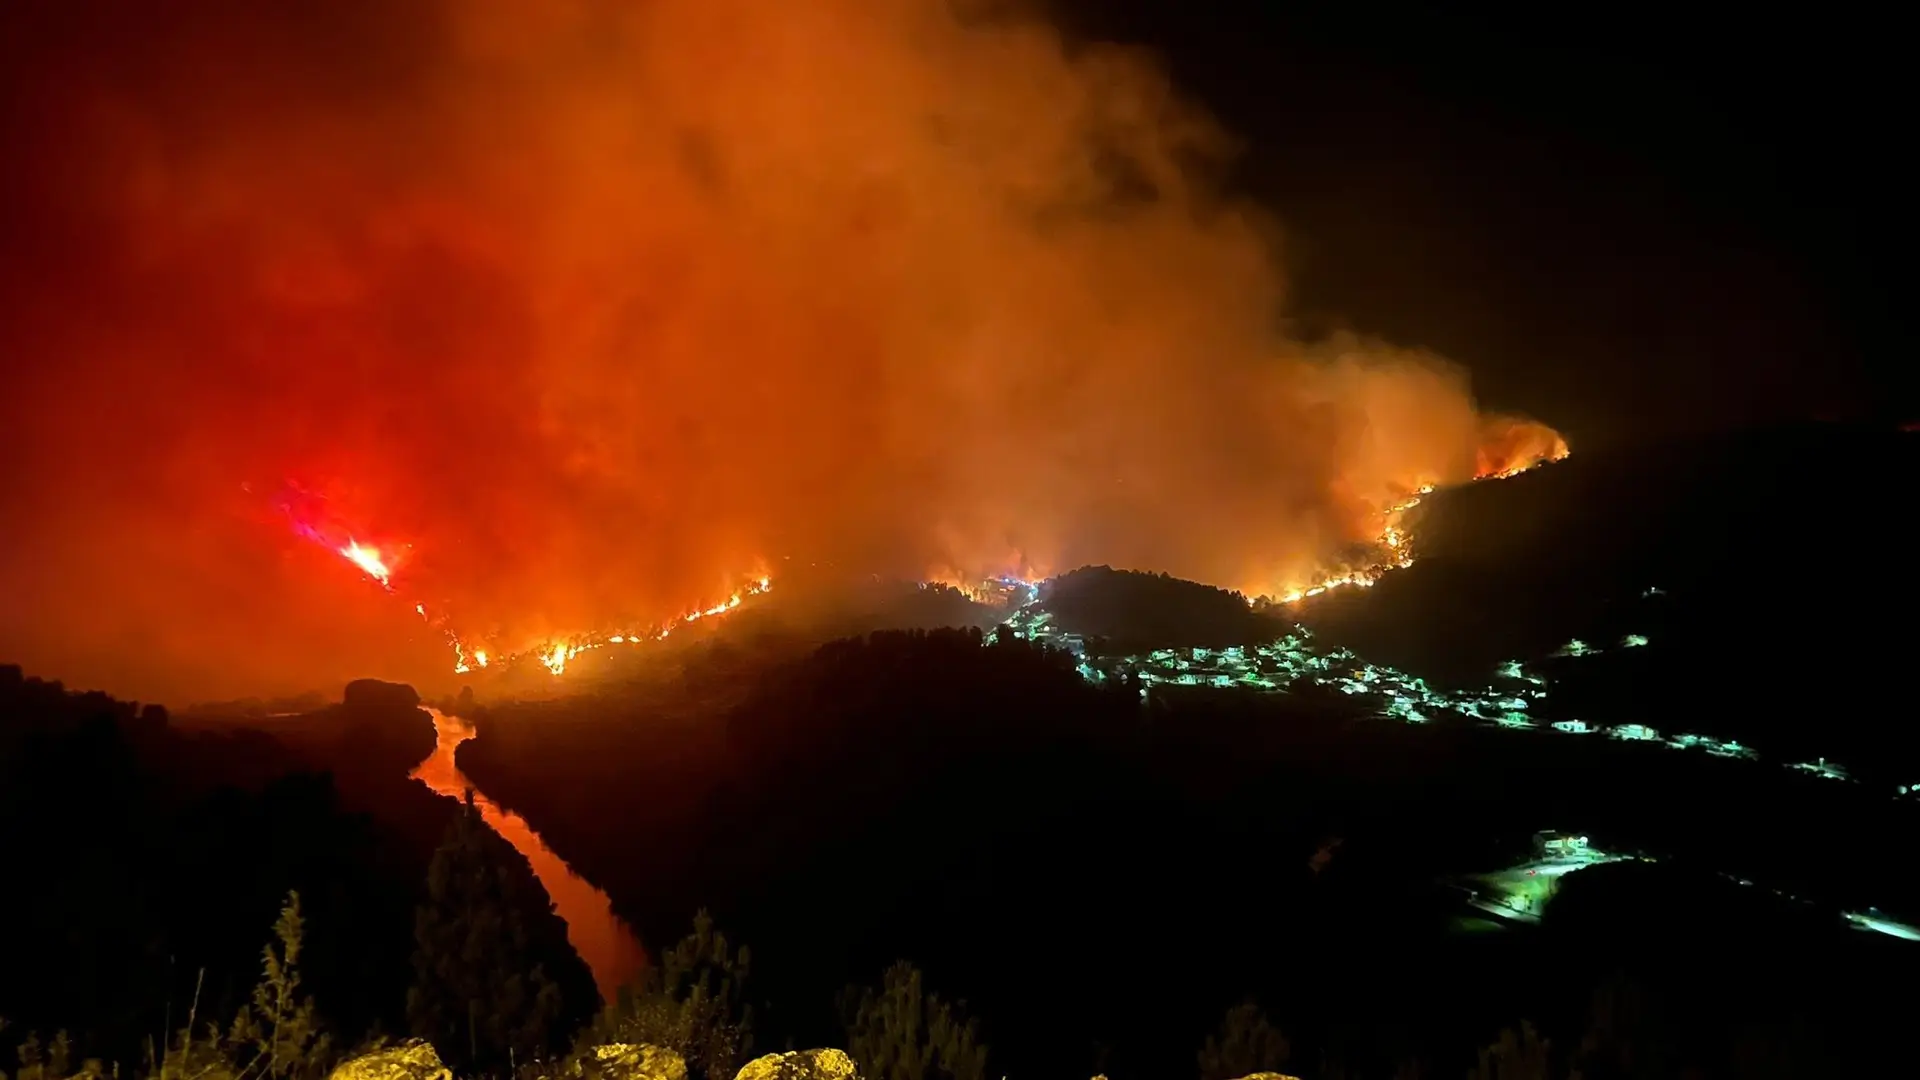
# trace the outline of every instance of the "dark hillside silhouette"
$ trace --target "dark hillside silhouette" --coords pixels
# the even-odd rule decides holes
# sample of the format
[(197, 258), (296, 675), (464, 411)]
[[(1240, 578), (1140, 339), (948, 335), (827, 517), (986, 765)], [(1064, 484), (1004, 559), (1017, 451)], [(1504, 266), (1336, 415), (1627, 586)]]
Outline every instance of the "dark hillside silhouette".
[[(436, 832), (446, 815), (443, 803), (405, 779), (398, 744), (390, 755), (380, 755), (380, 741), (338, 783), (322, 769), (356, 758), (341, 744), (341, 756), (324, 761), (257, 729), (177, 726), (164, 711), (25, 677), (17, 667), (0, 667), (0, 832), (17, 839), (21, 880), (0, 892), (0, 1013), (14, 1026), (0, 1040), (64, 1028), (89, 1055), (137, 1061), (145, 1039), (164, 1029), (169, 1008), (178, 1020), (203, 969), (205, 1014), (228, 1019), (257, 978), (261, 930), (270, 925), (288, 890), (299, 890), (309, 929), (305, 977), (340, 1032), (402, 1031), (413, 907), (425, 876), (432, 835), (417, 833), (428, 816)], [(315, 724), (365, 734), (388, 717), (337, 707)]]
[[(1890, 786), (1920, 780), (1920, 730), (1895, 720), (1905, 703), (1900, 686), (1875, 674), (1903, 668), (1913, 637), (1905, 618), (1920, 602), (1920, 579), (1903, 566), (1897, 522), (1920, 459), (1920, 434), (1815, 424), (1585, 455), (1508, 480), (1440, 492), (1415, 511), (1416, 563), (1363, 592), (1334, 592), (1299, 606), (1299, 618), (1329, 642), (1348, 645), (1368, 658), (1451, 684), (1484, 685), (1500, 661), (1540, 659), (1577, 637), (1602, 652), (1552, 665), (1554, 717), (1609, 724), (1631, 722), (1738, 739), (1791, 761), (1830, 755)], [(1645, 636), (1644, 647), (1620, 648), (1627, 633)]]
[(1099, 648), (1124, 653), (1171, 647), (1220, 647), (1268, 642), (1284, 633), (1289, 625), (1285, 620), (1252, 610), (1240, 594), (1161, 574), (1086, 566), (1049, 581), (1040, 589), (1039, 608), (1054, 614), (1060, 629), (1099, 642)]
[(878, 632), (992, 625), (1005, 613), (975, 600), (951, 586), (879, 577), (822, 577), (816, 572), (781, 577), (774, 591), (747, 609), (731, 615), (717, 631), (723, 637), (750, 637), (757, 634), (775, 633), (810, 638), (812, 644)]
[[(755, 685), (718, 725), (678, 716), (664, 701), (627, 713), (607, 702), (491, 707), (461, 761), (482, 788), (535, 821), (549, 844), (610, 894), (648, 942), (673, 940), (700, 904), (754, 949), (767, 1029), (807, 1045), (833, 1038), (832, 992), (907, 956), (984, 1020), (986, 1041), (1032, 1068), (1136, 1070), (1141, 1076), (1191, 1067), (1192, 1038), (1251, 993), (1283, 1024), (1305, 1060), (1390, 1045), (1418, 1054), (1457, 1043), (1454, 1033), (1532, 1016), (1564, 1033), (1584, 1023), (1589, 992), (1610, 971), (1558, 958), (1526, 930), (1483, 936), (1453, 932), (1459, 901), (1437, 878), (1519, 861), (1542, 824), (1588, 829), (1602, 846), (1634, 849), (1803, 891), (1826, 909), (1913, 903), (1897, 864), (1875, 854), (1897, 847), (1914, 814), (1834, 782), (1649, 746), (1436, 724), (1419, 728), (1365, 717), (1347, 694), (1257, 696), (1228, 691), (1155, 692), (1144, 709), (1133, 689), (1089, 685), (1058, 652), (954, 630), (833, 643), (803, 660), (751, 673)], [(1862, 1039), (1846, 1011), (1885, 1004), (1865, 990), (1849, 996), (1789, 994), (1782, 1008)], [(1846, 932), (1863, 973), (1899, 965), (1903, 942)], [(1715, 926), (1716, 909), (1638, 899), (1687, 931)], [(1767, 930), (1741, 931), (1793, 981), (1800, 955), (1764, 950)]]
[[(1583, 869), (1567, 876), (1545, 911), (1542, 946), (1598, 987), (1590, 998), (1566, 1003), (1591, 1010), (1584, 1054), (1584, 1076), (1671, 1075), (1690, 1065), (1709, 1075), (1752, 1075), (1811, 1076), (1868, 1075), (1878, 1066), (1871, 1041), (1837, 1042), (1819, 1038), (1799, 995), (1782, 987), (1786, 981), (1802, 982), (1830, 998), (1819, 1011), (1827, 1026), (1849, 1020), (1870, 1029), (1894, 1024), (1902, 995), (1883, 986), (1860, 986), (1861, 975), (1884, 964), (1910, 961), (1914, 947), (1893, 950), (1846, 929), (1831, 915), (1698, 868), (1668, 864), (1620, 863)], [(1697, 912), (1694, 918), (1675, 918), (1675, 911)]]
[[(1413, 1058), (1446, 1075), (1501, 1029), (1529, 1018), (1561, 1047), (1593, 1047), (1594, 1069), (1630, 1056), (1704, 1065), (1798, 1053), (1826, 1063), (1871, 1062), (1883, 1049), (1898, 999), (1879, 992), (1912, 962), (1909, 944), (1840, 927), (1838, 911), (1877, 903), (1899, 918), (1915, 901), (1893, 852), (1916, 825), (1911, 808), (1830, 781), (1642, 745), (1370, 718), (1347, 694), (1260, 695), (1192, 688), (1140, 695), (1122, 682), (1087, 683), (1068, 653), (974, 629), (884, 634), (828, 644), (799, 659), (720, 646), (694, 651), (675, 678), (597, 697), (482, 708), (460, 764), (488, 794), (527, 815), (555, 851), (606, 890), (651, 948), (679, 939), (690, 911), (709, 905), (731, 939), (752, 944), (755, 1045), (831, 1045), (841, 1038), (846, 986), (875, 986), (897, 959), (911, 959), (943, 1001), (962, 1001), (993, 1061), (1035, 1071), (1109, 1070), (1116, 1078), (1191, 1071), (1200, 1041), (1276, 1048), (1225, 1023), (1251, 999), (1287, 1044), (1293, 1069), (1321, 1060), (1377, 1076)], [(469, 830), (425, 910), (426, 853), (409, 840), (410, 815), (444, 826), (450, 807), (396, 772), (385, 795), (364, 768), (357, 788), (299, 772), (350, 747), (321, 736), (359, 729), (382, 760), (404, 761), (420, 714), (404, 689), (371, 687), (323, 718), (292, 718), (288, 743), (256, 733), (177, 730), (165, 715), (6, 673), (6, 824), (79, 856), (71, 871), (7, 896), (6, 946), (25, 959), (0, 982), (16, 1031), (69, 1029), (95, 1053), (123, 1055), (206, 966), (208, 1008), (228, 1008), (257, 974), (257, 928), (289, 881), (299, 884), (311, 939), (304, 978), (336, 1032), (403, 1031), (417, 944), (449, 998), (489, 1003), (464, 1031), (450, 1006), (415, 1014), (459, 1062), (565, 1042), (591, 992), (525, 873), (511, 889), (456, 888), (455, 865), (506, 867), (498, 837)], [(1578, 872), (1538, 929), (1493, 930), (1443, 879), (1516, 863), (1544, 824), (1589, 831), (1599, 847), (1658, 855), (1660, 866)], [(1748, 1010), (1695, 1007), (1693, 999), (1739, 1002), (1765, 974), (1771, 999)], [(79, 912), (93, 937), (32, 935)], [(1762, 893), (1772, 885), (1813, 902), (1781, 911)], [(45, 805), (75, 806), (71, 813), (26, 824)]]

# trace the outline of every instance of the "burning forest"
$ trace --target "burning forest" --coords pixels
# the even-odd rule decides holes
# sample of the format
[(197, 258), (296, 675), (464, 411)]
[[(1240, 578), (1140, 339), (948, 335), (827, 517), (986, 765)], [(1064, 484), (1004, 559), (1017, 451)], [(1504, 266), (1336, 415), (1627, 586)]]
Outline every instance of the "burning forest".
[(736, 0), (389, 5), (349, 0), (284, 12), (226, 3), (140, 13), (77, 2), (31, 13), (33, 52), (6, 63), (6, 137), (35, 168), (8, 173), (0, 213), (17, 255), (0, 274), (0, 339), (16, 369), (0, 410), (9, 540), (0, 568), (0, 652), (43, 672), (146, 697), (213, 696), (476, 668), (527, 653), (558, 674), (580, 648), (657, 637), (768, 589), (781, 559), (829, 560), (903, 578), (1037, 576), (1093, 562), (1151, 568), (1282, 600), (1373, 578), (1410, 557), (1401, 513), (1425, 490), (1564, 457), (1566, 442), (1539, 423), (1480, 412), (1462, 370), (1428, 351), (1351, 334), (1305, 340), (1289, 333), (1285, 251), (1265, 213), (1224, 185), (1235, 142), (1139, 52), (1070, 42), (1031, 17), (962, 17), (946, 2), (842, 2), (768, 10)]

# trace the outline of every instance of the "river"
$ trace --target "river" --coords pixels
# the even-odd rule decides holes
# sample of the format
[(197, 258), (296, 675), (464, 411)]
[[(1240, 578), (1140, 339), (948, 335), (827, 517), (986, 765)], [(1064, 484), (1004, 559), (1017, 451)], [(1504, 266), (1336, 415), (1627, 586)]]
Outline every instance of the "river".
[[(612, 1002), (619, 989), (629, 983), (646, 966), (645, 954), (633, 930), (613, 912), (610, 897), (578, 875), (546, 845), (521, 815), (505, 810), (476, 790), (474, 799), (484, 821), (528, 860), (534, 873), (551, 898), (558, 914), (567, 923), (569, 940), (590, 969), (603, 999)], [(457, 747), (477, 734), (474, 729), (458, 718), (446, 716), (436, 710), (426, 709), (433, 719), (437, 735), (436, 750), (410, 774), (438, 795), (461, 800), (473, 785), (460, 773), (456, 760)]]

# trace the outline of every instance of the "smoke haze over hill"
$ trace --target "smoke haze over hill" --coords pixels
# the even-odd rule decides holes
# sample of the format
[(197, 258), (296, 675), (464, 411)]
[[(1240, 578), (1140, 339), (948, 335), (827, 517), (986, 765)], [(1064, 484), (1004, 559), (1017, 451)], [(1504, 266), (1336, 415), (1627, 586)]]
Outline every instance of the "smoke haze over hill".
[(8, 541), (0, 568), (0, 654), (46, 673), (143, 696), (224, 696), (445, 670), (445, 642), (338, 558), (293, 534), (271, 500), (291, 482), (323, 499), (344, 530), (397, 556), (396, 580), (467, 627), (520, 639), (682, 609), (789, 555), (912, 575), (1133, 565), (1251, 590), (1285, 584), (1377, 530), (1377, 509), (1421, 482), (1462, 479), (1551, 441), (1551, 434), (1477, 413), (1463, 372), (1434, 355), (1351, 336), (1307, 343), (1288, 337), (1274, 224), (1216, 184), (1234, 144), (1142, 54), (1074, 47), (1028, 18), (965, 19), (937, 0), (853, 0), (772, 8), (743, 1), (338, 3), (212, 3), (135, 10), (101, 3), (32, 4), (8, 14), (4, 138), (31, 167), (0, 180), (0, 218), (16, 256), (0, 269), (0, 340), (11, 369), (0, 417)]

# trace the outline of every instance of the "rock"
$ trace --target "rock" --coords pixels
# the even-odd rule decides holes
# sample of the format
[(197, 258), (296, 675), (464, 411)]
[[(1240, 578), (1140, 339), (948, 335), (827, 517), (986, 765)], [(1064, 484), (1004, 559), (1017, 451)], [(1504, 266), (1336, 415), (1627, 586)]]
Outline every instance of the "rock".
[(360, 679), (349, 683), (345, 688), (343, 702), (348, 710), (357, 712), (384, 713), (400, 712), (418, 708), (422, 699), (414, 688), (407, 684), (391, 683), (373, 679)]
[(329, 1080), (452, 1080), (452, 1073), (440, 1060), (431, 1044), (420, 1039), (351, 1058), (337, 1066), (329, 1076)]
[(671, 1050), (651, 1044), (611, 1043), (597, 1046), (578, 1063), (580, 1074), (610, 1080), (687, 1080), (687, 1067), (681, 1055)]
[(856, 1080), (858, 1070), (853, 1061), (844, 1051), (829, 1048), (769, 1054), (749, 1062), (737, 1073), (736, 1080)]

